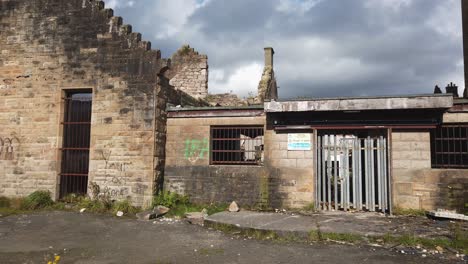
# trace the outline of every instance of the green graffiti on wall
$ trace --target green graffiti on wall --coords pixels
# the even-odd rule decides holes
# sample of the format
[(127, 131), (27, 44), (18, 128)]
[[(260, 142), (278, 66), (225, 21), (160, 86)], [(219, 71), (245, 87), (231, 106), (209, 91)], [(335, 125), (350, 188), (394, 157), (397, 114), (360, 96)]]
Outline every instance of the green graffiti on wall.
[(205, 159), (205, 155), (208, 153), (209, 149), (209, 143), (207, 138), (205, 138), (201, 140), (197, 139), (186, 139), (185, 144), (185, 158), (190, 160), (191, 161), (195, 161), (199, 159)]

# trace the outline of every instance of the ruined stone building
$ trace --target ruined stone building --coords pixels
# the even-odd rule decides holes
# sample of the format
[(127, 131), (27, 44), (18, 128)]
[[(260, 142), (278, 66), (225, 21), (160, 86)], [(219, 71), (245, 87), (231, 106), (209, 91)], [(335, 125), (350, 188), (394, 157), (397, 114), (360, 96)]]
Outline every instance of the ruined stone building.
[[(164, 166), (166, 127), (166, 104), (203, 106), (208, 104), (197, 99), (206, 94), (207, 70), (207, 57), (186, 46), (173, 55), (172, 60), (162, 58), (159, 50), (151, 50), (151, 43), (141, 40), (141, 33), (133, 32), (131, 25), (124, 25), (121, 17), (113, 16), (112, 9), (105, 9), (102, 1), (84, 0), (57, 1), (41, 0), (2, 0), (0, 4), (0, 120), (0, 195), (11, 196), (24, 196), (38, 189), (50, 190), (55, 198), (72, 193), (87, 193), (90, 181), (100, 186), (100, 191), (117, 199), (130, 198), (135, 205), (148, 205), (162, 177)], [(190, 96), (173, 86), (198, 87), (197, 96)], [(189, 77), (196, 75), (196, 82)], [(190, 87), (189, 92), (196, 92)]]
[[(284, 101), (278, 98), (272, 48), (265, 48), (265, 68), (259, 82), (257, 97), (244, 100), (232, 94), (211, 95), (208, 90), (208, 58), (188, 46), (183, 46), (170, 58), (164, 58), (118, 17), (100, 1), (90, 0), (53, 1), (49, 0), (1, 0), (0, 8), (0, 196), (24, 196), (38, 189), (50, 190), (56, 200), (70, 193), (93, 194), (96, 190), (115, 199), (130, 199), (134, 205), (148, 206), (156, 190), (163, 189), (189, 195), (192, 201), (202, 203), (238, 201), (241, 206), (267, 208), (315, 206), (323, 210), (360, 210), (389, 212), (396, 207), (422, 209), (444, 208), (465, 211), (468, 200), (468, 97), (457, 97), (455, 85), (449, 85), (444, 93), (435, 94), (368, 97), (317, 98)], [(464, 4), (463, 11), (465, 24), (468, 10)], [(465, 39), (465, 55), (468, 49)]]

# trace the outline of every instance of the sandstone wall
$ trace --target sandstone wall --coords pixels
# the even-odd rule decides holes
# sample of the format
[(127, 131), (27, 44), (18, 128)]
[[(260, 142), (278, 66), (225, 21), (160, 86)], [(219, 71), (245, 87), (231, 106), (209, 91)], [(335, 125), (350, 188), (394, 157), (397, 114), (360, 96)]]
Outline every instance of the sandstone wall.
[(183, 101), (193, 104), (198, 103), (185, 94), (171, 89), (165, 77), (157, 78), (161, 68), (167, 68), (167, 61), (162, 59), (159, 50), (151, 50), (151, 44), (141, 40), (141, 34), (132, 32), (131, 26), (123, 25), (121, 17), (114, 17), (112, 9), (105, 9), (102, 1), (63, 0), (59, 1), (45, 0), (5, 0), (0, 2), (0, 134), (1, 142), (11, 141), (8, 157), (0, 156), (0, 195), (13, 196), (24, 196), (38, 189), (50, 190), (57, 199), (58, 193), (60, 166), (61, 130), (63, 118), (63, 98), (65, 89), (92, 89), (93, 95), (89, 180), (98, 183), (102, 192), (111, 195), (113, 199), (130, 198), (135, 205), (148, 205), (153, 195), (155, 181), (160, 177), (164, 167), (164, 143), (166, 135), (166, 102), (178, 104)]
[(394, 206), (409, 209), (420, 209), (431, 210), (440, 208), (443, 209), (455, 209), (461, 212), (466, 210), (465, 205), (468, 201), (468, 174), (467, 170), (446, 169), (431, 169), (431, 160), (430, 131), (402, 131), (392, 133), (392, 137), (393, 197)]
[(195, 98), (200, 99), (205, 98), (208, 94), (208, 59), (206, 55), (201, 55), (188, 45), (185, 45), (174, 54), (171, 59), (171, 66), (172, 70), (169, 74), (170, 84), (175, 87), (175, 88), (184, 92)]
[(168, 118), (168, 133), (166, 151), (165, 189), (189, 195), (192, 201), (200, 203), (225, 202), (237, 201), (241, 206), (286, 207), (302, 207), (313, 202), (313, 168), (312, 151), (287, 151), (287, 134), (278, 134), (270, 130), (265, 130), (264, 142), (265, 146), (264, 155), (265, 161), (263, 166), (238, 165), (210, 165), (210, 126), (221, 125), (229, 126), (234, 125), (265, 125), (265, 116), (259, 117), (232, 117), (192, 118)]
[(265, 125), (265, 116), (259, 117), (238, 117), (200, 118), (168, 118), (167, 126), (166, 164), (164, 185), (166, 190), (189, 195), (192, 201), (197, 203), (228, 202), (235, 200), (242, 205), (252, 206), (260, 202), (261, 197), (262, 183), (264, 186), (265, 168), (261, 166), (231, 165), (210, 165), (210, 125)]
[[(265, 136), (265, 165), (267, 166), (271, 180), (271, 200), (280, 207), (293, 208), (300, 208), (309, 205), (315, 201), (314, 190), (314, 182), (315, 178), (314, 165), (314, 155), (312, 150), (308, 151), (294, 151), (288, 150), (288, 133), (279, 133), (273, 130), (267, 130)], [(313, 139), (313, 134), (310, 133), (311, 139)]]

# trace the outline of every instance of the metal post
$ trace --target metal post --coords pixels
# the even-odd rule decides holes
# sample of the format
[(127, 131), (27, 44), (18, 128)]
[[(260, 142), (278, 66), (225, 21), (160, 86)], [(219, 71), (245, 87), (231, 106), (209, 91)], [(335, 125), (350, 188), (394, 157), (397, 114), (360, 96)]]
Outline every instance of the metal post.
[(325, 210), (326, 202), (326, 157), (326, 147), (327, 149), (326, 142), (326, 136), (323, 136), (322, 141), (322, 176), (321, 174), (322, 180), (322, 209)]
[(322, 157), (323, 159), (322, 150), (323, 147), (322, 142), (322, 137), (320, 136), (318, 136), (318, 143), (317, 150), (318, 148), (317, 159), (317, 165), (318, 163), (317, 170), (317, 204), (318, 202), (317, 207), (320, 210), (322, 210), (321, 204), (322, 206), (322, 173)]
[(364, 139), (365, 147), (364, 146), (365, 162), (365, 180), (364, 184), (365, 198), (365, 206), (367, 211), (369, 208), (369, 167), (368, 142), (368, 138)]
[(383, 187), (384, 193), (384, 211), (389, 210), (388, 195), (388, 180), (387, 161), (387, 140), (384, 138), (383, 163), (384, 169), (383, 167), (384, 175), (383, 179), (384, 183), (384, 189)]
[(345, 203), (344, 205), (345, 211), (349, 210), (349, 153), (348, 142), (346, 139), (343, 141), (344, 149), (344, 156), (343, 154), (344, 160), (344, 168), (345, 172), (344, 177), (345, 175), (344, 189)]
[(377, 199), (378, 206), (381, 210), (382, 207), (381, 190), (381, 185), (382, 181), (381, 180), (382, 173), (381, 158), (381, 138), (377, 139), (377, 191), (378, 201)]
[(320, 173), (319, 164), (320, 160), (319, 155), (319, 147), (317, 130), (315, 128), (313, 132), (314, 134), (314, 148), (313, 146), (314, 154), (313, 153), (314, 161), (314, 167), (315, 173), (314, 171), (315, 183), (315, 208), (319, 208), (320, 201), (319, 196), (319, 187), (320, 189), (319, 181), (319, 177)]
[(334, 196), (335, 210), (337, 210), (339, 209), (338, 200), (338, 179), (339, 175), (338, 170), (338, 165), (337, 146), (337, 138), (335, 134), (334, 139), (334, 180)]
[(374, 149), (375, 151), (374, 143), (374, 139), (370, 139), (370, 145), (371, 143), (370, 149), (370, 153), (371, 165), (370, 163), (371, 171), (370, 181), (371, 185), (371, 211), (374, 212), (375, 210), (375, 167), (374, 160), (375, 162), (374, 155)]
[(358, 210), (362, 210), (362, 169), (362, 140), (360, 139), (358, 139), (358, 158), (359, 156), (358, 163), (358, 172), (359, 170), (358, 177)]
[(331, 145), (331, 135), (328, 135), (327, 138), (327, 158), (326, 165), (327, 171), (326, 169), (327, 181), (327, 209), (330, 210), (332, 209), (331, 202), (331, 175), (332, 167), (330, 163), (331, 163), (331, 153), (330, 149)]
[(392, 215), (393, 207), (392, 209), (393, 199), (393, 190), (392, 186), (393, 180), (393, 176), (392, 161), (393, 163), (392, 154), (392, 129), (391, 127), (388, 131), (388, 143), (387, 147), (388, 159), (388, 185), (389, 199), (388, 206), (389, 214)]
[(355, 137), (352, 142), (353, 142), (352, 147), (353, 147), (352, 152), (352, 159), (353, 163), (352, 168), (352, 177), (353, 195), (353, 201), (352, 205), (353, 209), (356, 209), (357, 208), (356, 193), (356, 175), (358, 171), (357, 170), (357, 140)]

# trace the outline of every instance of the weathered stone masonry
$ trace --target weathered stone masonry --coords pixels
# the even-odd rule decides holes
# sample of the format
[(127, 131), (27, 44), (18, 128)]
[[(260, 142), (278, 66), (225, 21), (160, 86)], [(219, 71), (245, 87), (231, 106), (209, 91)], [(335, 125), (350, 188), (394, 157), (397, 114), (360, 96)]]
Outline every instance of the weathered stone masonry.
[(135, 205), (147, 205), (152, 198), (156, 180), (164, 169), (165, 113), (166, 103), (199, 105), (203, 103), (170, 87), (168, 78), (163, 75), (170, 63), (162, 58), (159, 50), (151, 50), (151, 44), (141, 40), (141, 34), (132, 32), (132, 26), (122, 24), (122, 18), (114, 17), (112, 9), (104, 9), (104, 2), (89, 0), (56, 1), (48, 0), (2, 0), (0, 4), (0, 148), (0, 195), (13, 196), (24, 196), (38, 189), (49, 190), (58, 198), (60, 164), (61, 128), (64, 91), (68, 89), (92, 89), (93, 93), (89, 180), (98, 183), (102, 192), (110, 195), (115, 199), (131, 198)]
[[(234, 108), (227, 110), (216, 108), (206, 109), (186, 108), (188, 109), (173, 108), (169, 110), (168, 133), (166, 152), (165, 190), (189, 195), (192, 201), (204, 204), (237, 201), (241, 206), (275, 208), (300, 208), (311, 204), (313, 200), (314, 163), (312, 150), (308, 151), (288, 151), (287, 144), (287, 133), (279, 133), (266, 127), (266, 116), (261, 106), (257, 110), (245, 108)], [(265, 127), (264, 142), (264, 165), (210, 165), (210, 126), (244, 126), (246, 125), (258, 125)]]

